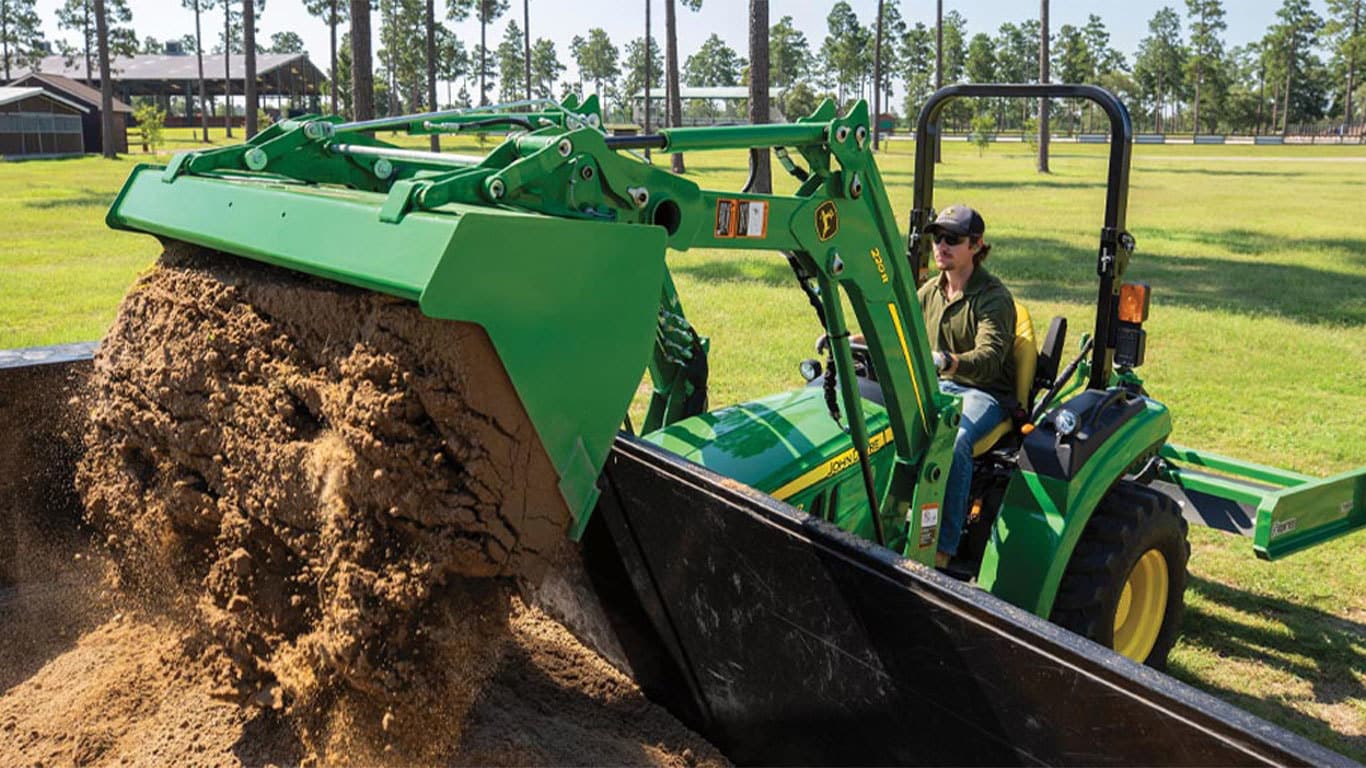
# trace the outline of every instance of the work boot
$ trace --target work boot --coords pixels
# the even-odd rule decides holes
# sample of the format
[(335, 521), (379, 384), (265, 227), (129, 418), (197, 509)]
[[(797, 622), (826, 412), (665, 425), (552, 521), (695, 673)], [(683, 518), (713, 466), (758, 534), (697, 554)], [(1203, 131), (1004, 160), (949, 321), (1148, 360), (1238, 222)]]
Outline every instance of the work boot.
[(941, 551), (936, 551), (935, 560), (935, 568), (941, 570), (947, 568), (953, 556), (948, 553)]

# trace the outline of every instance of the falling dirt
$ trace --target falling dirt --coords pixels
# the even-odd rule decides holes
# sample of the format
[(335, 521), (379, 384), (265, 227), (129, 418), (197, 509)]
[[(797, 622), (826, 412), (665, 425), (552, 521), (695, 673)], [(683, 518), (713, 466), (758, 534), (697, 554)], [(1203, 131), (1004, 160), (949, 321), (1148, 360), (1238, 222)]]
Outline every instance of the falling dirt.
[(29, 569), (0, 593), (0, 625), (30, 627), (0, 655), (0, 764), (295, 764), (721, 764), (725, 760), (546, 615), (522, 602), (518, 590), (554, 565), (568, 519), (549, 465), (485, 335), (476, 327), (425, 319), (412, 303), (178, 245), (128, 295), (100, 351), (79, 409), (89, 419), (75, 481), (96, 551), (53, 548), (56, 564)]

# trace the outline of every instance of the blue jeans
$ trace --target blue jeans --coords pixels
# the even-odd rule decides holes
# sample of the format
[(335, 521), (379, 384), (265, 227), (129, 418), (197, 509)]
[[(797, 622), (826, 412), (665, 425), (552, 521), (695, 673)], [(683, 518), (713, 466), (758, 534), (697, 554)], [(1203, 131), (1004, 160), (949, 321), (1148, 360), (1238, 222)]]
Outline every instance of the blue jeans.
[(937, 550), (951, 555), (957, 552), (960, 537), (966, 521), (972, 475), (972, 450), (975, 443), (1002, 422), (1006, 417), (1006, 411), (993, 395), (943, 379), (940, 383), (941, 392), (962, 396), (962, 416), (954, 444), (953, 457), (944, 498)]

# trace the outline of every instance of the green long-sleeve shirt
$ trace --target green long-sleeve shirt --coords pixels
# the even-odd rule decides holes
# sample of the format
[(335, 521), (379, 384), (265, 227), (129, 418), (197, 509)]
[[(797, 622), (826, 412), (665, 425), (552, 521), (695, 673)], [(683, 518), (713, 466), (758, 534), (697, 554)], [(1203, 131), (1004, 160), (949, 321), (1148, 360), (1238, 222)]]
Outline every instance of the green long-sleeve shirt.
[(986, 391), (1006, 405), (1015, 401), (1015, 377), (1013, 351), (1016, 321), (1014, 301), (1007, 288), (984, 268), (978, 265), (960, 295), (949, 301), (945, 294), (946, 281), (943, 275), (924, 284), (918, 292), (932, 349), (951, 353), (958, 359), (958, 366), (952, 378), (957, 383)]

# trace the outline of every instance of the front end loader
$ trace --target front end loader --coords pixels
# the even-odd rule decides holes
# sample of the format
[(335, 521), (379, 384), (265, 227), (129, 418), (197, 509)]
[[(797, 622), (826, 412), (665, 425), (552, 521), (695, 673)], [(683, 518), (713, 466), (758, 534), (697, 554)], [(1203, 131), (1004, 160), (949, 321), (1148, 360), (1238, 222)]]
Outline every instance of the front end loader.
[[(596, 100), (531, 103), (349, 123), (321, 116), (285, 120), (241, 145), (177, 155), (167, 167), (138, 166), (108, 212), (109, 225), (263, 262), (417, 303), (424, 315), (481, 328), (504, 370), (467, 370), (475, 387), (511, 387), (534, 432), (518, 437), (546, 454), (568, 536), (581, 540), (591, 582), (604, 595), (629, 583), (637, 591), (608, 616), (654, 636), (644, 647), (664, 650), (667, 687), (685, 691), (694, 719), (738, 727), (759, 711), (781, 720), (786, 738), (832, 715), (824, 707), (789, 718), (746, 671), (714, 665), (732, 657), (711, 640), (761, 626), (747, 604), (773, 610), (786, 601), (754, 600), (754, 588), (785, 590), (735, 571), (752, 565), (769, 575), (854, 561), (873, 591), (911, 589), (930, 604), (952, 593), (954, 616), (1003, 628), (1033, 621), (1010, 604), (1158, 667), (1178, 630), (1187, 549), (1182, 511), (1163, 483), (1217, 496), (1219, 481), (1198, 484), (1180, 462), (1203, 463), (1197, 454), (1168, 446), (1171, 416), (1132, 372), (1142, 361), (1147, 290), (1121, 282), (1135, 244), (1124, 228), (1132, 128), (1122, 103), (1098, 87), (1051, 86), (956, 86), (936, 93), (921, 114), (910, 243), (903, 243), (872, 152), (867, 105), (839, 114), (830, 102), (794, 124), (666, 129), (650, 136), (604, 136)], [(924, 278), (925, 227), (933, 218), (933, 163), (927, 158), (944, 102), (971, 97), (1090, 98), (1111, 118), (1110, 182), (1099, 250), (1097, 318), (1078, 358), (1064, 366), (1062, 333), (1051, 332), (1040, 354), (1030, 337), (1016, 350), (1036, 357), (1023, 402), (1035, 405), (981, 454), (970, 541), (978, 548), (955, 567), (982, 589), (972, 591), (904, 563), (932, 564), (959, 409), (957, 398), (941, 393), (915, 291)], [(813, 309), (825, 359), (802, 365), (809, 385), (757, 401), (706, 411), (707, 341), (688, 321), (665, 264), (665, 248), (755, 249), (780, 252)], [(681, 152), (769, 147), (800, 185), (792, 196), (710, 190), (641, 161), (634, 150)], [(1328, 481), (1293, 480), (1315, 492), (1269, 502), (1268, 534), (1310, 542), (1363, 525), (1363, 471)], [(385, 144), (374, 133), (399, 130), (416, 135), (494, 129), (513, 132), (486, 157), (415, 151)], [(866, 669), (884, 668), (891, 645), (943, 643), (940, 635), (885, 636), (867, 611), (884, 611), (870, 593), (851, 599)], [(905, 672), (891, 671), (848, 703), (847, 720), (908, 693)], [(1026, 742), (1053, 760), (1085, 762), (1082, 734), (1044, 749), (1038, 738), (1013, 732), (992, 762)], [(840, 647), (842, 629), (810, 614), (790, 617), (798, 641)], [(781, 530), (801, 567), (744, 547), (764, 522)], [(667, 516), (701, 493), (710, 524), (737, 527), (734, 541)], [(618, 434), (643, 372), (649, 372), (651, 401), (637, 438)], [(871, 759), (944, 760), (945, 752), (867, 752)], [(742, 521), (715, 517), (726, 505), (750, 507)], [(856, 582), (838, 580), (820, 589), (828, 601)], [(988, 713), (991, 705), (965, 700), (954, 711)], [(840, 700), (832, 677), (819, 701)], [(1205, 467), (1226, 472), (1238, 467), (1205, 458)], [(990, 681), (1027, 661), (1016, 655)], [(1301, 507), (1292, 526), (1276, 514)], [(1011, 647), (1031, 658), (1033, 639)], [(636, 654), (629, 666), (662, 666)], [(771, 674), (792, 674), (786, 659)]]

